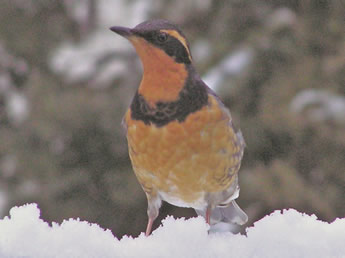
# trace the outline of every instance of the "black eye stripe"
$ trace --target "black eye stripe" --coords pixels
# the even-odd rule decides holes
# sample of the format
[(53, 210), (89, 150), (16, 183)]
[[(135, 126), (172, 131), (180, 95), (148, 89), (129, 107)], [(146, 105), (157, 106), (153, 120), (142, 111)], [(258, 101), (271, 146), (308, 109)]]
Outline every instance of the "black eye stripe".
[(176, 61), (176, 62), (189, 64), (191, 61), (189, 53), (184, 44), (177, 38), (172, 35), (169, 35), (169, 33), (158, 31), (146, 31), (142, 32), (136, 32), (137, 35), (142, 37), (148, 41), (149, 42), (165, 51), (168, 55), (174, 57)]

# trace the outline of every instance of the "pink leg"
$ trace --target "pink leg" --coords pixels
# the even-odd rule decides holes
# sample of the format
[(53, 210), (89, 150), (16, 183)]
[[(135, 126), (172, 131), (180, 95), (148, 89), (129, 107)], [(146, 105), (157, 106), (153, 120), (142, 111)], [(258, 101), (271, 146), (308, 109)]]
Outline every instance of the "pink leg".
[(152, 226), (154, 220), (151, 218), (149, 218), (146, 231), (145, 235), (148, 236), (151, 234)]
[(148, 216), (148, 222), (145, 234), (147, 236), (149, 236), (151, 233), (154, 220), (156, 219), (159, 213), (159, 209), (161, 205), (161, 199), (158, 197), (157, 196), (153, 197), (152, 196), (147, 194), (148, 204), (147, 214)]
[(206, 210), (206, 213), (205, 217), (207, 224), (211, 225), (210, 224), (210, 219), (211, 213), (211, 209), (209, 206)]

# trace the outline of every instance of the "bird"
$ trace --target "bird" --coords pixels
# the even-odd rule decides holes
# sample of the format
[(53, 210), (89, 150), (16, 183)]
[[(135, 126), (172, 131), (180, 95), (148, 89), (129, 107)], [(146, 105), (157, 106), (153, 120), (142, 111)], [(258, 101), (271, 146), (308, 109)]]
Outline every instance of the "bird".
[(145, 233), (146, 237), (151, 234), (153, 223), (157, 217), (163, 200), (175, 206), (194, 208), (197, 214), (203, 216), (210, 226), (222, 222), (242, 225), (246, 223), (248, 219), (247, 215), (238, 205), (235, 200), (239, 195), (238, 173), (245, 148), (245, 144), (241, 131), (235, 129), (230, 112), (215, 93), (203, 81), (194, 67), (189, 44), (184, 34), (176, 24), (164, 19), (156, 19), (143, 22), (132, 28), (119, 26), (110, 27), (110, 30), (127, 39), (134, 47), (141, 61), (143, 70), (141, 82), (123, 119), (123, 123), (126, 133), (129, 155), (134, 172), (147, 198), (148, 205), (147, 210), (148, 221)]

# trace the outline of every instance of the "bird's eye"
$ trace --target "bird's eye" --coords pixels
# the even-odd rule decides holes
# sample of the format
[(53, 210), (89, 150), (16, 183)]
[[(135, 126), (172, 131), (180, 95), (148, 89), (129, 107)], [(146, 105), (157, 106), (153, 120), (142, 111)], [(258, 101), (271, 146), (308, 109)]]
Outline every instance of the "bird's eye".
[(163, 43), (168, 39), (168, 35), (165, 33), (159, 33), (157, 36), (157, 41), (161, 43)]

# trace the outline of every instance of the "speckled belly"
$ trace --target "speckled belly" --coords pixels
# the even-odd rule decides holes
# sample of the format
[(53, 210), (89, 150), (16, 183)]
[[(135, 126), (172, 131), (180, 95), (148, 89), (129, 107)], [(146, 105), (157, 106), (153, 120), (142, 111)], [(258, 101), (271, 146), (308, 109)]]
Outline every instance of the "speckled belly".
[(242, 148), (230, 123), (231, 118), (229, 113), (219, 105), (215, 97), (209, 96), (209, 104), (199, 111), (191, 114), (182, 122), (174, 121), (162, 127), (157, 127), (153, 125), (145, 125), (142, 121), (130, 119), (130, 110), (126, 115), (125, 120), (127, 127), (127, 136), (130, 156), (135, 173), (145, 192), (149, 195), (154, 196), (158, 194), (165, 200), (179, 206), (202, 207), (205, 194), (224, 191), (230, 186), (239, 167), (242, 156)]

